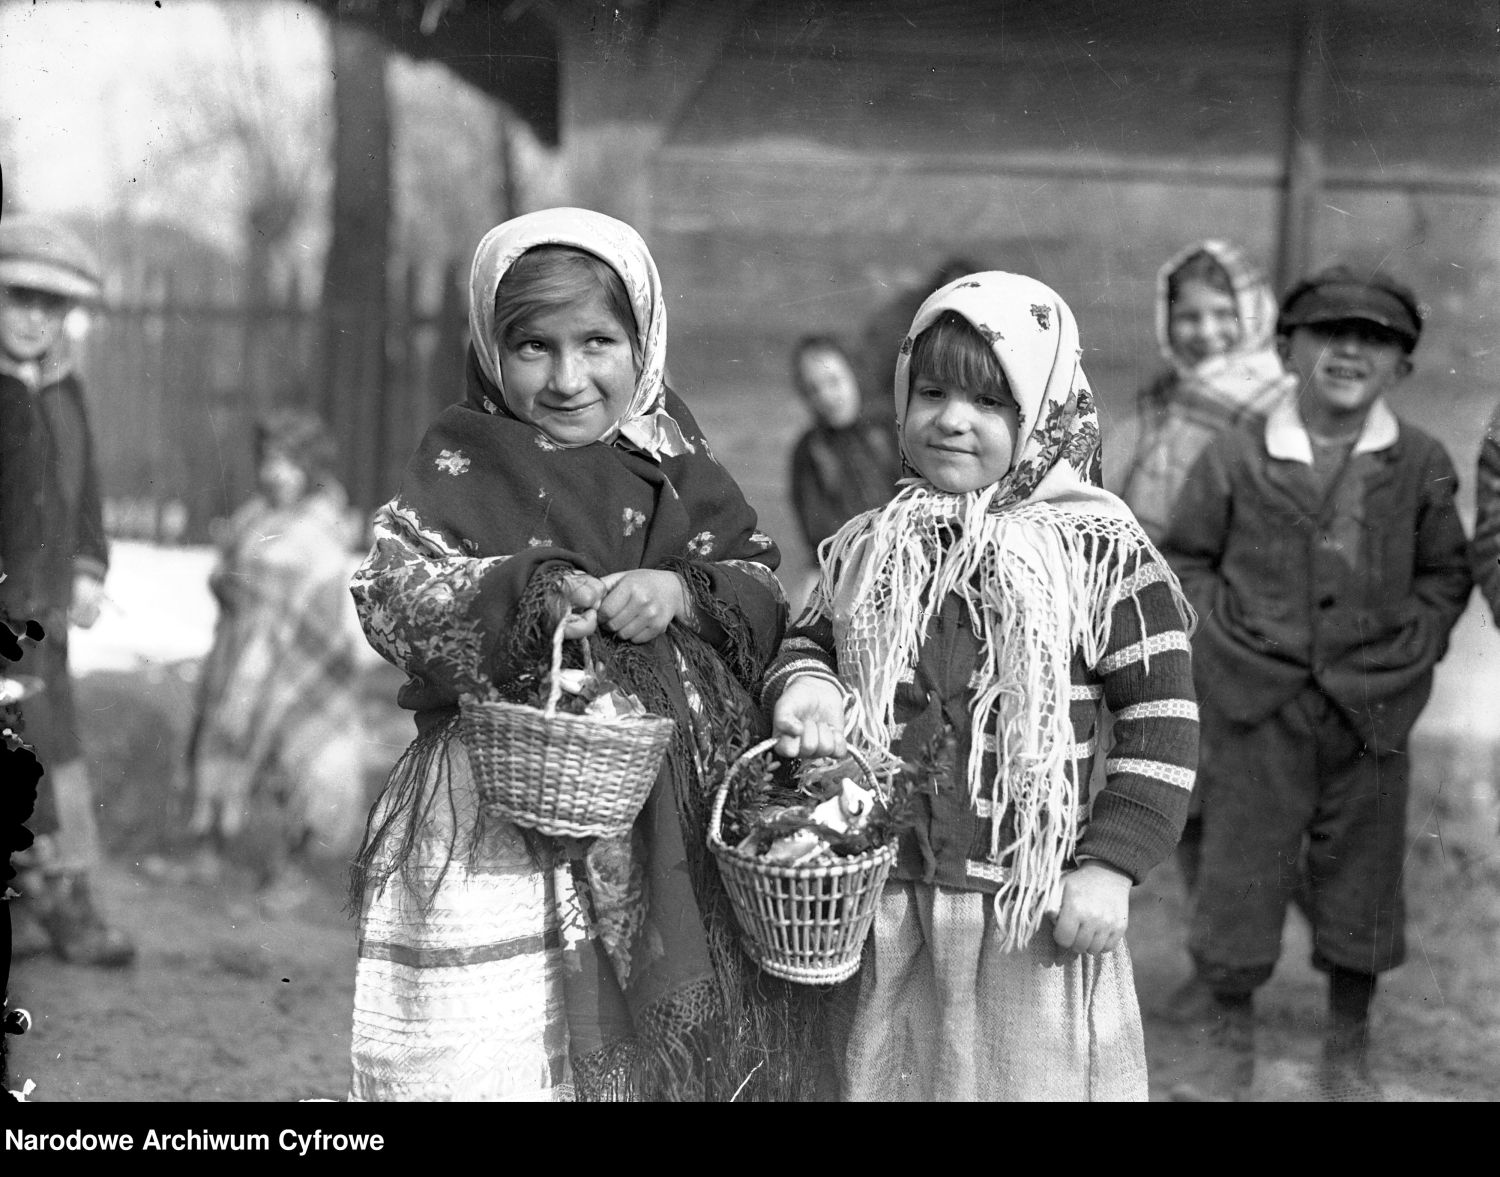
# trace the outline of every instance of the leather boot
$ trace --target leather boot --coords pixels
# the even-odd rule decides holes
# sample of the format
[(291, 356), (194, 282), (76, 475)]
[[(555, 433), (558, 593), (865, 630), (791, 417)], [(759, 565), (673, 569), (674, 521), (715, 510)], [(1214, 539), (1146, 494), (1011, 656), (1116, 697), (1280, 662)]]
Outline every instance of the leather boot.
[(1317, 1093), (1322, 1100), (1329, 1102), (1381, 1102), (1385, 1097), (1369, 1066), (1369, 1020), (1335, 1017), (1324, 1040), (1323, 1055), (1317, 1076)]
[(135, 946), (124, 933), (107, 925), (94, 904), (87, 876), (81, 872), (48, 874), (37, 896), (37, 916), (51, 938), (53, 951), (63, 960), (78, 965), (109, 968), (128, 966), (136, 956)]
[(1234, 1102), (1250, 1100), (1255, 1071), (1254, 1019), (1252, 1007), (1248, 1000), (1228, 1002), (1216, 998), (1210, 1024), (1203, 1038), (1204, 1048), (1199, 1057), (1198, 1073), (1194, 1078), (1177, 1084), (1169, 1091), (1173, 1102)]

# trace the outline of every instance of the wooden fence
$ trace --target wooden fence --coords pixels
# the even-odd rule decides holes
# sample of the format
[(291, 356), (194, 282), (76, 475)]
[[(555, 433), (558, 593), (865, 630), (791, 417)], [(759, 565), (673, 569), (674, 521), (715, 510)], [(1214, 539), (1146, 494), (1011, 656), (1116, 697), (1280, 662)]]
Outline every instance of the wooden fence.
[[(217, 299), (214, 284), (190, 267), (158, 273), (96, 314), (82, 345), (81, 366), (89, 399), (109, 531), (116, 536), (180, 542), (206, 542), (212, 521), (233, 511), (255, 488), (252, 440), (255, 421), (270, 409), (292, 406), (316, 410), (326, 421), (350, 423), (337, 430), (343, 480), (355, 508), (368, 512), (395, 492), (406, 458), (435, 412), (460, 396), (466, 323), (452, 266), (407, 272), (396, 285), (386, 319), (334, 323), (293, 288), (280, 300), (251, 306)], [(355, 346), (378, 359), (358, 412), (330, 403), (324, 365), (326, 331), (361, 334)]]

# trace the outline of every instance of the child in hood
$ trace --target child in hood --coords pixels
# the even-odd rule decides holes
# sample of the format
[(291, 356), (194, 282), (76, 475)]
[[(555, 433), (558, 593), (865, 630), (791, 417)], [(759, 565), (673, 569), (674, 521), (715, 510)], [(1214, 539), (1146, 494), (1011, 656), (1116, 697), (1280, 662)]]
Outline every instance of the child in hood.
[(1277, 303), (1267, 280), (1234, 246), (1216, 239), (1190, 244), (1159, 270), (1157, 281), (1156, 332), (1168, 369), (1138, 394), (1139, 433), (1120, 493), (1152, 540), (1158, 544), (1169, 523), (1187, 473), (1207, 442), (1223, 428), (1245, 418), (1261, 417), (1292, 387), (1273, 346)]

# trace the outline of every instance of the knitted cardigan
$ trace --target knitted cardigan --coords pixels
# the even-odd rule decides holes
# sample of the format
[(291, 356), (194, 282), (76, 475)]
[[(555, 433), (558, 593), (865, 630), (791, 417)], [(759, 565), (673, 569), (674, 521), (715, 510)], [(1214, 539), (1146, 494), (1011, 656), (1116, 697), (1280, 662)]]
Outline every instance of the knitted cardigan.
[[(1133, 572), (1126, 593), (1115, 608), (1106, 655), (1092, 668), (1077, 654), (1072, 661), (1071, 717), (1075, 738), (1071, 761), (1081, 821), (1073, 859), (1096, 858), (1122, 871), (1138, 883), (1173, 850), (1185, 822), (1198, 754), (1198, 725), (1188, 639), (1161, 563), (1147, 556)], [(995, 892), (1001, 877), (996, 867), (984, 861), (990, 839), (990, 801), (952, 773), (967, 764), (971, 737), (969, 677), (979, 648), (966, 614), (955, 595), (945, 601), (897, 695), (898, 735), (891, 752), (905, 758), (928, 744), (946, 727), (957, 743), (943, 763), (950, 768), (918, 798), (916, 825), (902, 837), (895, 877), (968, 890)], [(768, 672), (762, 694), (763, 704), (771, 708), (794, 676), (809, 673), (836, 680), (832, 625), (826, 618), (791, 628)], [(1103, 786), (1090, 803), (1087, 793), (1096, 748), (1101, 700), (1114, 717)], [(986, 737), (985, 777), (994, 771), (992, 735)], [(1010, 842), (1014, 832), (1002, 830), (1002, 842)]]

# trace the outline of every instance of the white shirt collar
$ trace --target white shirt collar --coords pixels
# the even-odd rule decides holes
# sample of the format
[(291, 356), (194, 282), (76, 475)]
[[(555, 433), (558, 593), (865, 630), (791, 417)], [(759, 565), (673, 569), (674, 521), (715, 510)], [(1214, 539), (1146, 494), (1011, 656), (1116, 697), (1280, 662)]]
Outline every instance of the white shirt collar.
[[(1311, 440), (1297, 407), (1297, 400), (1293, 395), (1280, 400), (1267, 418), (1265, 433), (1267, 450), (1271, 457), (1280, 460), (1296, 461), (1311, 466), (1313, 462)], [(1377, 398), (1369, 410), (1352, 452), (1356, 454), (1382, 451), (1395, 444), (1399, 435), (1399, 421), (1382, 398)]]

